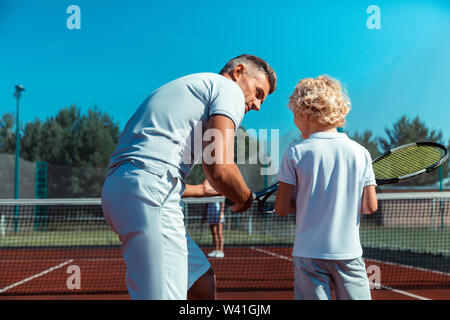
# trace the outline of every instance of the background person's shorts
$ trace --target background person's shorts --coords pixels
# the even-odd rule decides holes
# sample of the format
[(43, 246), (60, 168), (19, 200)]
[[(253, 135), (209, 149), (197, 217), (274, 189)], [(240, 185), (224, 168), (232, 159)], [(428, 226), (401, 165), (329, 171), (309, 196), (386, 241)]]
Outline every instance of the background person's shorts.
[(221, 215), (221, 206), (222, 204), (218, 202), (212, 202), (207, 204), (207, 220), (210, 225), (218, 224), (220, 223), (224, 223), (225, 219), (224, 218), (224, 214)]

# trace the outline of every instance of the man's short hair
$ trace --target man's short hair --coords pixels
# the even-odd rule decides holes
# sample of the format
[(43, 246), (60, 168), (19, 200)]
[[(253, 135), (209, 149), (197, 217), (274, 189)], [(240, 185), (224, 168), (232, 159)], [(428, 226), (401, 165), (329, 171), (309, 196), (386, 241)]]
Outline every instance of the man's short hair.
[(237, 65), (241, 64), (245, 66), (251, 76), (255, 76), (255, 72), (263, 72), (266, 76), (268, 80), (270, 87), (269, 94), (273, 93), (276, 89), (277, 81), (277, 77), (275, 72), (266, 61), (256, 56), (244, 54), (239, 56), (228, 61), (228, 63), (224, 66), (220, 72), (221, 76), (233, 70)]

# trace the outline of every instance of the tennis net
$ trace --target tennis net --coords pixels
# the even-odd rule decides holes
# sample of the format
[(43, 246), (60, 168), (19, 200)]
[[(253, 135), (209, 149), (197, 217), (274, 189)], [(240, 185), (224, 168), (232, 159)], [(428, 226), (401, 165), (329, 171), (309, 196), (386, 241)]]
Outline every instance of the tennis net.
[[(100, 199), (35, 199), (31, 200), (0, 200), (0, 295), (77, 294), (126, 293), (125, 276), (125, 265), (121, 256), (119, 239), (111, 230), (103, 216)], [(379, 194), (379, 210), (374, 214), (361, 216), (360, 233), (369, 278), (375, 287), (387, 287), (403, 289), (450, 288), (450, 193), (423, 193)], [(293, 290), (293, 275), (291, 251), (295, 232), (295, 214), (285, 217), (258, 214), (256, 203), (246, 213), (236, 214), (225, 208), (225, 221), (223, 225), (223, 234), (225, 241), (225, 258), (209, 258), (216, 275), (218, 291), (285, 290)], [(206, 204), (224, 202), (222, 197), (184, 200), (186, 230), (207, 254), (213, 250), (211, 233), (206, 216)]]

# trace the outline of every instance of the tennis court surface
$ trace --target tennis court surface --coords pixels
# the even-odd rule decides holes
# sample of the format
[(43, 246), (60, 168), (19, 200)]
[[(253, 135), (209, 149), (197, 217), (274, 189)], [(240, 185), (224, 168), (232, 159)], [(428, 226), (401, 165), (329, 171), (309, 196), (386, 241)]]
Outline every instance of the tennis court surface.
[[(0, 200), (0, 299), (128, 299), (125, 283), (125, 266), (121, 258), (120, 243), (116, 235), (112, 232), (104, 219), (99, 199), (36, 199), (30, 200)], [(450, 192), (435, 193), (413, 193), (379, 194), (379, 209), (375, 214), (361, 217), (360, 233), (369, 278), (373, 287), (372, 294), (373, 299), (450, 299)], [(226, 220), (224, 225), (225, 257), (209, 259), (216, 273), (219, 299), (293, 299), (293, 276), (291, 252), (295, 228), (295, 215), (284, 217), (257, 214), (256, 205), (244, 214), (235, 214), (226, 209)], [(223, 201), (223, 197), (202, 199), (185, 199), (185, 222), (189, 233), (206, 253), (212, 251), (212, 238), (204, 213), (207, 202)]]

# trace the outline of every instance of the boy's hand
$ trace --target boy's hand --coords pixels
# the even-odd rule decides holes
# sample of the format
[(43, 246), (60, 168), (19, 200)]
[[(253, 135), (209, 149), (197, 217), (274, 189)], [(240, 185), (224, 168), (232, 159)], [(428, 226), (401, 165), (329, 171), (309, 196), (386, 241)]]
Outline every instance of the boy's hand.
[(202, 183), (201, 185), (203, 189), (204, 195), (205, 197), (220, 196), (220, 195), (210, 184), (206, 178)]

